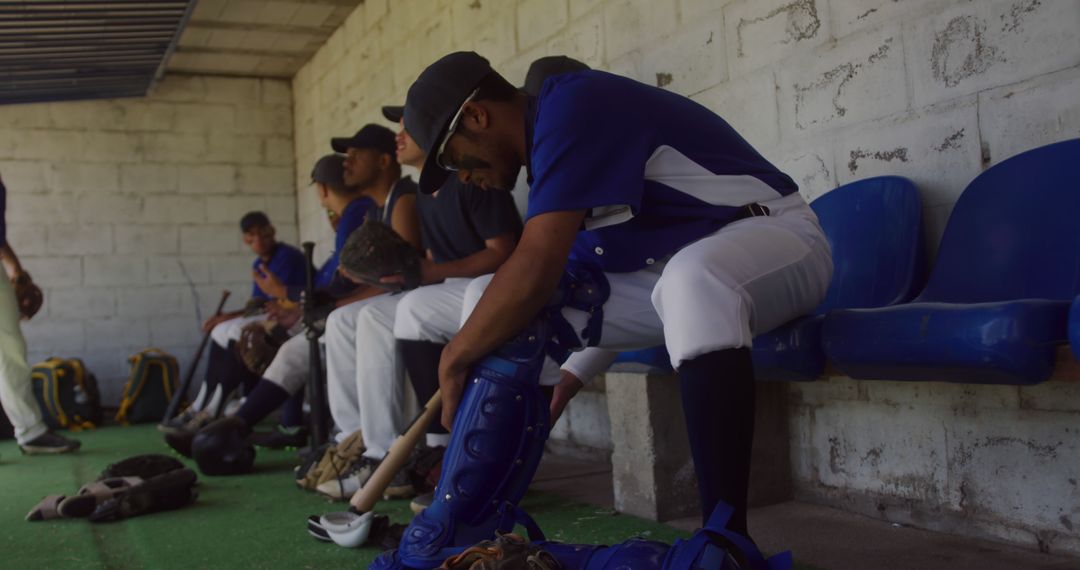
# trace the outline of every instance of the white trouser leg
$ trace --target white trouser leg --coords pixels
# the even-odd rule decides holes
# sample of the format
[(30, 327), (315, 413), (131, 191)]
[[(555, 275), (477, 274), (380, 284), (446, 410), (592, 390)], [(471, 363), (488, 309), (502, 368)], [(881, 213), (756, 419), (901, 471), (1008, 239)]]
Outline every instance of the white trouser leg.
[(262, 321), (266, 319), (266, 315), (256, 315), (247, 317), (241, 316), (221, 322), (212, 329), (211, 334), (212, 340), (221, 347), (227, 347), (230, 341), (238, 341), (240, 337), (243, 327), (250, 323)]
[(461, 321), (460, 317), (466, 290), (472, 280), (467, 278), (454, 278), (438, 284), (421, 287), (405, 294), (397, 307), (393, 333), (396, 339), (426, 341), (443, 344), (459, 331)]
[(361, 309), (367, 304), (367, 300), (348, 304), (338, 308), (331, 312), (328, 318), (324, 337), (326, 344), (327, 372), (327, 393), (330, 411), (336, 426), (340, 429), (339, 438), (347, 437), (360, 428), (360, 412), (356, 389), (357, 362), (356, 341), (356, 319)]
[(279, 385), (290, 394), (295, 394), (305, 386), (308, 378), (310, 366), (310, 346), (305, 334), (297, 334), (286, 341), (279, 349), (271, 363), (263, 374), (264, 378)]
[(363, 455), (379, 460), (385, 455), (393, 441), (406, 427), (406, 398), (404, 365), (397, 353), (393, 332), (396, 309), (404, 295), (386, 295), (378, 298), (363, 308), (357, 316), (356, 340), (357, 370), (355, 381), (363, 438), (366, 449)]
[(16, 440), (20, 444), (24, 444), (44, 434), (47, 430), (32, 391), (30, 368), (26, 360), (26, 344), (19, 325), (20, 315), (13, 288), (7, 276), (0, 270), (0, 404), (15, 429)]

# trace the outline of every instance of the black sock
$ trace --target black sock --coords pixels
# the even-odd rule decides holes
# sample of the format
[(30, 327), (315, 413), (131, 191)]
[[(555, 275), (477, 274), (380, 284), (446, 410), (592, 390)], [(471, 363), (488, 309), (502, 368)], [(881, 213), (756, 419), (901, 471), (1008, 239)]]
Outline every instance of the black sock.
[(303, 425), (303, 406), (305, 390), (299, 390), (296, 394), (289, 398), (282, 407), (280, 419), (280, 425), (284, 427), (297, 427)]
[[(438, 367), (442, 351), (445, 345), (427, 341), (407, 340), (397, 339), (397, 345), (420, 406), (425, 405), (439, 388)], [(432, 421), (426, 433), (437, 434), (445, 434), (449, 432), (438, 421)]]
[(291, 396), (285, 389), (271, 381), (262, 378), (246, 398), (243, 404), (235, 415), (245, 421), (249, 427), (253, 427), (288, 400)]
[(245, 386), (244, 395), (249, 394), (261, 379), (248, 369), (235, 353), (235, 341), (231, 341), (226, 349), (222, 349), (225, 354), (222, 358), (222, 368), (218, 378), (222, 388), (222, 405), (228, 399), (229, 395), (241, 385)]
[(747, 498), (755, 412), (755, 387), (750, 348), (739, 348), (715, 351), (682, 363), (678, 371), (687, 429), (699, 485), (703, 524), (711, 514), (717, 503), (721, 500), (735, 508), (727, 528), (746, 535)]
[(228, 350), (211, 340), (207, 358), (207, 365), (204, 378), (204, 383), (206, 387), (206, 396), (203, 405), (208, 404), (223, 374), (226, 374), (229, 364), (228, 358), (230, 355)]

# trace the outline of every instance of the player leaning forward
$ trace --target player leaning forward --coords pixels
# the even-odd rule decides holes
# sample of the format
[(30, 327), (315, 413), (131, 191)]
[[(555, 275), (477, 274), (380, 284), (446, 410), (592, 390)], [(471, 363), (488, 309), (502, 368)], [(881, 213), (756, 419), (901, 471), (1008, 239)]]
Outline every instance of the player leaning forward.
[[(420, 180), (420, 191), (432, 191), (453, 171), (461, 180), (495, 191), (511, 188), (522, 165), (528, 169), (530, 190), (525, 227), (517, 248), (492, 278), (474, 280), (466, 297), (464, 325), (444, 350), (439, 369), (446, 425), (454, 421), (469, 369), (529, 325), (554, 295), (570, 258), (599, 265), (611, 287), (602, 309), (601, 348), (626, 349), (665, 344), (678, 373), (691, 448), (699, 481), (703, 518), (722, 500), (735, 508), (728, 528), (746, 533), (746, 499), (754, 414), (754, 376), (750, 353), (752, 337), (811, 310), (823, 299), (833, 271), (829, 248), (818, 222), (790, 177), (773, 167), (720, 117), (685, 97), (604, 72), (584, 71), (551, 77), (534, 99), (513, 88), (476, 53), (449, 54), (426, 69), (409, 89), (405, 112), (406, 129), (428, 155)], [(407, 566), (424, 565), (435, 543), (450, 547), (438, 532), (466, 536), (460, 529), (474, 523), (477, 506), (460, 505), (472, 499), (448, 492), (435, 500), (446, 504), (415, 519), (398, 555)], [(468, 425), (465, 414), (486, 415), (490, 407), (474, 405), (468, 391), (453, 429)], [(588, 322), (587, 314), (566, 307), (561, 313), (580, 333)], [(508, 472), (516, 461), (508, 457)]]

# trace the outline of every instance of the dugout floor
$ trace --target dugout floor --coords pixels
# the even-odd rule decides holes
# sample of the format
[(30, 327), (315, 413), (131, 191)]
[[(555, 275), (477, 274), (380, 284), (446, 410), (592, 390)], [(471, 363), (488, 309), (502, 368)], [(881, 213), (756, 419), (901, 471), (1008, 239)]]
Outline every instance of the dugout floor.
[[(106, 464), (133, 454), (168, 451), (154, 426), (110, 427), (80, 434), (84, 451), (74, 456), (21, 457), (13, 440), (0, 442), (0, 568), (82, 569), (317, 568), (362, 568), (378, 553), (373, 549), (347, 550), (312, 540), (303, 530), (306, 515), (341, 508), (294, 486), (290, 474), (295, 452), (259, 450), (256, 473), (239, 477), (201, 477), (199, 500), (191, 507), (110, 524), (93, 525), (76, 519), (27, 523), (22, 517), (43, 495), (75, 491), (80, 484), (94, 478)], [(762, 548), (792, 548), (800, 570), (862, 568), (881, 570), (908, 568), (962, 570), (968, 568), (991, 570), (1010, 568), (1047, 569), (1080, 568), (1080, 560), (1049, 556), (992, 543), (903, 528), (830, 509), (796, 502), (753, 510), (750, 523)], [(546, 461), (524, 505), (553, 540), (611, 544), (636, 535), (669, 542), (688, 533), (669, 526), (613, 513), (610, 466), (555, 457)], [(404, 523), (411, 516), (406, 501), (381, 503), (379, 510)], [(676, 521), (673, 525), (691, 529), (695, 521)]]

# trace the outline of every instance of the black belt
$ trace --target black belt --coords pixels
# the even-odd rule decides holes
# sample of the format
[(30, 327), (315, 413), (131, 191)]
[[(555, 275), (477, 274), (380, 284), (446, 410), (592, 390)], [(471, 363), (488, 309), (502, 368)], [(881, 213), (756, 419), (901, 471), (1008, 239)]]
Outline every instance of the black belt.
[(749, 217), (766, 216), (770, 215), (770, 211), (768, 207), (762, 205), (757, 203), (753, 203), (737, 209), (735, 217), (730, 221), (734, 222)]

